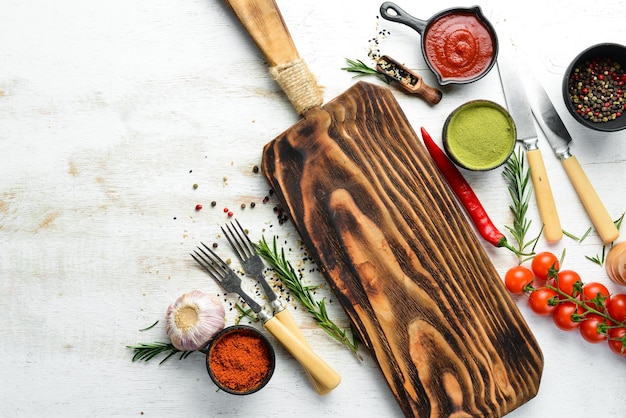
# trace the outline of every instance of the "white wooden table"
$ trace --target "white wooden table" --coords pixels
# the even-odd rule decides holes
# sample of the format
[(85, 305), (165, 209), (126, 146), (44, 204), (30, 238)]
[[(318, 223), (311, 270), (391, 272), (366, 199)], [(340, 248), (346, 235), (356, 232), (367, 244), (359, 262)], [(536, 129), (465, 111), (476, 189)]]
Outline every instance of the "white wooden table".
[[(296, 122), (297, 116), (269, 76), (262, 57), (222, 1), (113, 0), (106, 2), (71, 0), (61, 2), (8, 0), (0, 8), (0, 381), (0, 416), (141, 416), (401, 416), (400, 410), (368, 353), (362, 363), (324, 334), (296, 304), (290, 307), (316, 351), (342, 374), (342, 384), (327, 397), (316, 396), (298, 364), (277, 345), (278, 367), (270, 384), (257, 394), (238, 398), (216, 391), (206, 372), (202, 354), (179, 361), (132, 363), (128, 343), (167, 341), (163, 319), (167, 306), (183, 293), (195, 288), (221, 295), (220, 289), (196, 268), (188, 254), (200, 241), (219, 242), (218, 253), (233, 258), (217, 226), (226, 221), (225, 206), (249, 229), (253, 238), (278, 236), (292, 262), (305, 268), (304, 278), (312, 284), (325, 282), (314, 266), (300, 261), (303, 254), (291, 223), (278, 224), (274, 198), (262, 203), (269, 190), (263, 176), (252, 171), (259, 164), (263, 145)], [(614, 219), (626, 210), (626, 132), (603, 134), (582, 129), (566, 114), (559, 91), (564, 66), (582, 49), (601, 41), (626, 42), (622, 0), (603, 5), (581, 0), (506, 3), (488, 0), (479, 3), (497, 30), (505, 27), (549, 91), (574, 138), (572, 148)], [(324, 87), (327, 101), (341, 93), (355, 81), (342, 68), (346, 58), (368, 60), (367, 53), (378, 36), (381, 51), (415, 68), (430, 85), (436, 83), (421, 57), (419, 34), (406, 27), (377, 18), (381, 0), (337, 1), (323, 0), (278, 2), (301, 54)], [(511, 417), (581, 416), (618, 417), (626, 410), (626, 361), (612, 354), (605, 345), (589, 345), (576, 333), (559, 332), (550, 320), (532, 315), (522, 297), (516, 301), (544, 351), (545, 366), (539, 396), (512, 413)], [(483, 98), (505, 104), (496, 70), (472, 85), (443, 88), (444, 100), (433, 108), (418, 98), (393, 90), (415, 129), (424, 125), (439, 142), (442, 124), (451, 110), (470, 99)], [(580, 235), (591, 225), (560, 164), (541, 135), (540, 141), (564, 229)], [(602, 268), (584, 258), (601, 252), (600, 240), (594, 232), (581, 245), (568, 238), (552, 246), (540, 241), (538, 248), (566, 254), (565, 266), (578, 271), (585, 281), (602, 281), (614, 292), (626, 292), (610, 281)], [(501, 170), (465, 174), (498, 226), (510, 225), (509, 200)], [(471, 2), (445, 0), (438, 2), (398, 2), (409, 13), (425, 19), (446, 7), (475, 5)], [(516, 262), (511, 253), (484, 245), (501, 275)], [(343, 327), (349, 327), (345, 315), (327, 287), (317, 293), (326, 298), (332, 315)], [(539, 220), (533, 199), (529, 214), (538, 228)], [(227, 325), (234, 323), (236, 313), (227, 311)], [(139, 331), (159, 319), (154, 329)]]

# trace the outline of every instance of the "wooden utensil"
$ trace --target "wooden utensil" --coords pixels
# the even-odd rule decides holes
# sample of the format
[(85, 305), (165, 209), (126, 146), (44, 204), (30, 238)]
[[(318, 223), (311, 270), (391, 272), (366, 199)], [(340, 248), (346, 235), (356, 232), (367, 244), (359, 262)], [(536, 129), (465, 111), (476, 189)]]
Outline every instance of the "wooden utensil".
[[(290, 216), (302, 238), (380, 369), (406, 416), (502, 416), (537, 395), (543, 366), (542, 354), (532, 334), (446, 184), (433, 164), (389, 89), (361, 81), (322, 107), (318, 88), (312, 75), (301, 78), (311, 85), (286, 81), (281, 73), (292, 71), (300, 76), (304, 67), (274, 0), (226, 0), (270, 63), (272, 76), (279, 82), (303, 119), (265, 146), (263, 154), (263, 171)], [(317, 99), (298, 100), (304, 96)]]
[(433, 105), (439, 103), (442, 97), (442, 92), (432, 87), (425, 83), (420, 75), (387, 55), (383, 55), (376, 60), (376, 69), (392, 78), (407, 92), (413, 94), (417, 94), (424, 98), (428, 103)]

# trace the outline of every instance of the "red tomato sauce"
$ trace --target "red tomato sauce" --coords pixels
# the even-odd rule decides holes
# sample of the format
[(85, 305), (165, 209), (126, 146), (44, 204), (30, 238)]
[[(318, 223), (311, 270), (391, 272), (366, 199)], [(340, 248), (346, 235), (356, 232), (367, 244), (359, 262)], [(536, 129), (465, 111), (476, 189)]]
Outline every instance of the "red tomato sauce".
[(476, 77), (488, 69), (494, 57), (494, 42), (491, 32), (483, 22), (475, 15), (471, 13), (453, 13), (434, 20), (424, 35), (424, 51), (427, 58), (434, 71), (444, 80), (457, 80), (462, 81)]

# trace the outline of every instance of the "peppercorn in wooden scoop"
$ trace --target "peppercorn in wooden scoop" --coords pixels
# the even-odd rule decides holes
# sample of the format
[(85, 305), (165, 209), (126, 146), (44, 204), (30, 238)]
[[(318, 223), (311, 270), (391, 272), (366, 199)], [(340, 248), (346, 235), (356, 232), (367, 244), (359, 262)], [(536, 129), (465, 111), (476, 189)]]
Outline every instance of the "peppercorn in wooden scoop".
[(540, 348), (448, 186), (432, 162), (390, 90), (361, 81), (322, 107), (322, 94), (295, 47), (274, 0), (226, 0), (267, 59), (272, 77), (279, 83), (302, 119), (265, 146), (262, 159), (264, 174), (292, 220), (306, 246), (349, 317), (361, 341), (368, 348), (406, 416), (502, 416), (536, 396), (544, 363)]
[(379, 72), (383, 73), (392, 78), (406, 91), (412, 94), (418, 94), (429, 103), (434, 105), (440, 102), (443, 95), (441, 91), (430, 86), (424, 82), (422, 77), (418, 74), (392, 58), (385, 54), (376, 60), (376, 68)]

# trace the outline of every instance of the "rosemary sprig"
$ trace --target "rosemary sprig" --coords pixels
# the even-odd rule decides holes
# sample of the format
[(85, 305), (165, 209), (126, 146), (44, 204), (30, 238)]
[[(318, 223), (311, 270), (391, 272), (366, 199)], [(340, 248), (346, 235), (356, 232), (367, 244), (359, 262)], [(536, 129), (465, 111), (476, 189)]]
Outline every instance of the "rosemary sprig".
[(534, 255), (534, 249), (541, 232), (533, 239), (526, 241), (526, 236), (532, 223), (533, 222), (526, 217), (527, 213), (531, 194), (530, 172), (525, 162), (525, 158), (522, 149), (518, 148), (507, 161), (503, 174), (508, 184), (508, 189), (512, 202), (509, 206), (509, 208), (513, 216), (513, 226), (506, 226), (507, 230), (511, 233), (515, 242), (519, 264), (521, 264), (527, 248), (531, 247), (530, 255)]
[(236, 310), (238, 311), (239, 315), (235, 322), (236, 325), (239, 325), (241, 321), (242, 320), (247, 317), (251, 321), (255, 322), (259, 320), (254, 314), (252, 310), (253, 309), (246, 309), (242, 307), (239, 303), (236, 303), (235, 306)]
[(393, 80), (393, 78), (384, 73), (379, 71), (375, 68), (370, 67), (361, 60), (353, 60), (346, 58), (346, 60), (349, 66), (340, 69), (357, 74), (353, 77), (359, 77), (369, 75), (377, 76), (380, 79), (389, 85)]
[[(597, 264), (602, 267), (604, 264), (606, 257), (605, 258), (607, 251), (607, 247), (611, 248), (613, 244), (603, 245), (601, 254), (593, 256), (584, 256), (589, 260)], [(626, 213), (625, 211), (618, 219), (614, 221), (614, 223), (619, 231), (623, 222)]]
[(161, 354), (167, 354), (165, 358), (160, 361), (159, 365), (163, 363), (175, 354), (180, 353), (179, 361), (180, 360), (184, 359), (190, 355), (194, 351), (182, 351), (173, 346), (171, 343), (156, 342), (152, 343), (141, 343), (134, 345), (127, 346), (127, 348), (132, 349), (135, 353), (132, 359), (133, 362), (138, 361), (149, 361)]
[(318, 325), (330, 336), (350, 349), (359, 360), (364, 360), (358, 352), (358, 344), (356, 339), (350, 340), (345, 332), (341, 329), (329, 318), (324, 299), (316, 301), (313, 296), (313, 291), (319, 286), (307, 286), (302, 282), (301, 278), (296, 272), (291, 264), (285, 257), (284, 248), (278, 251), (276, 236), (273, 240), (273, 246), (271, 249), (263, 236), (260, 242), (254, 245), (261, 256), (276, 273), (297, 300), (302, 303), (313, 317)]

